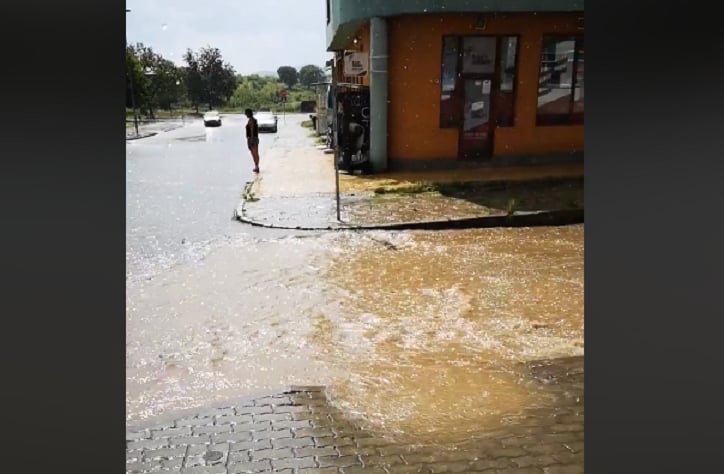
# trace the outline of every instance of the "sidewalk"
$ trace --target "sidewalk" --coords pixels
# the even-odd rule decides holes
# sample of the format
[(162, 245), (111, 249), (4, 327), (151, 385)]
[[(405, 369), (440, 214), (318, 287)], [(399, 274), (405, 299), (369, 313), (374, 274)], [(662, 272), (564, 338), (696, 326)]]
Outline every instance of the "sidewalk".
[(244, 198), (237, 210), (239, 220), (257, 226), (306, 230), (325, 229), (425, 229), (547, 225), (563, 225), (583, 222), (583, 163), (544, 165), (515, 168), (473, 168), (450, 170), (395, 172), (371, 175), (350, 175), (340, 172), (340, 222), (337, 217), (333, 155), (312, 144), (310, 138), (308, 146), (294, 148), (274, 147), (262, 159), (262, 171), (253, 182), (248, 183)]

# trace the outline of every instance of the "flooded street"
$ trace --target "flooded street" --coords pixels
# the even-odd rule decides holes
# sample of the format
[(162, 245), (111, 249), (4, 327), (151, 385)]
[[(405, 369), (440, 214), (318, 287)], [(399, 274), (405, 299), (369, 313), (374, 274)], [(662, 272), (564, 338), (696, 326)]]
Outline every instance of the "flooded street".
[(525, 362), (583, 354), (583, 225), (561, 228), (504, 229), (431, 232), (330, 233), (262, 239), (247, 237), (223, 243), (195, 262), (180, 265), (152, 280), (138, 279), (128, 287), (128, 418), (136, 419), (239, 397), (281, 391), (291, 384), (327, 386), (331, 403), (370, 428), (392, 435), (455, 440), (505, 422), (505, 418), (528, 409), (555, 404), (555, 398), (530, 378)]
[[(380, 434), (413, 440), (452, 443), (501, 427), (524, 412), (558, 406), (560, 396), (532, 376), (530, 364), (583, 355), (583, 226), (436, 231), (292, 232), (253, 228), (230, 219), (249, 173), (249, 161), (242, 151), (241, 118), (230, 118), (221, 129), (206, 130), (198, 123), (128, 146), (127, 327), (127, 421), (136, 421), (234, 399), (282, 392), (292, 385), (326, 385), (330, 405), (360, 425)], [(300, 130), (301, 116), (289, 116), (275, 136), (262, 136), (263, 154), (287, 152), (308, 138)]]

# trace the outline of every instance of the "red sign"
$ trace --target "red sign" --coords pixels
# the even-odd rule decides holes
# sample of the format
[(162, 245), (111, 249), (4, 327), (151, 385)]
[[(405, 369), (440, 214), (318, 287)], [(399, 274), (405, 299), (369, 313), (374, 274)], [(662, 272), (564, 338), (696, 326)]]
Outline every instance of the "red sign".
[(288, 93), (286, 89), (284, 89), (280, 91), (280, 96), (285, 97), (286, 97)]

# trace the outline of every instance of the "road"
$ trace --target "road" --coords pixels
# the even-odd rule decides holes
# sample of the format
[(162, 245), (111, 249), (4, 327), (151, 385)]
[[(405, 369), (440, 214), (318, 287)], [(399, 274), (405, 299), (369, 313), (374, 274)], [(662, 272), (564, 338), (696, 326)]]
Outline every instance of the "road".
[[(129, 276), (148, 275), (184, 260), (200, 248), (220, 240), (260, 231), (231, 220), (240, 200), (245, 183), (253, 179), (253, 163), (246, 147), (244, 125), (247, 119), (240, 115), (224, 115), (222, 127), (205, 128), (200, 119), (188, 122), (180, 128), (147, 138), (127, 142), (126, 170), (127, 222), (127, 259)], [(280, 119), (279, 134), (262, 134), (260, 141), (260, 154), (262, 158), (284, 132), (286, 127), (300, 126), (301, 116)]]

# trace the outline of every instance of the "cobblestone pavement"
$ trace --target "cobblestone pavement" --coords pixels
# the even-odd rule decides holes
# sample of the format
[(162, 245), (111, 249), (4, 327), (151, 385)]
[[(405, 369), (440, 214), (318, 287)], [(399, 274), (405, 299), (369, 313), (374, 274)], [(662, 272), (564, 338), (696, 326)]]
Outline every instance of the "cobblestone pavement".
[(482, 427), (473, 440), (453, 444), (413, 444), (385, 437), (363, 428), (329, 405), (322, 387), (292, 387), (288, 392), (188, 414), (167, 422), (132, 428), (127, 432), (127, 473), (167, 472), (187, 474), (214, 473), (230, 474), (259, 472), (341, 474), (362, 473), (444, 473), (523, 474), (583, 474), (584, 420), (583, 395), (583, 358), (570, 358), (529, 364), (529, 370), (535, 379), (550, 388), (558, 400), (555, 408), (529, 410), (505, 419), (504, 428), (487, 431)]

